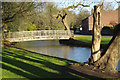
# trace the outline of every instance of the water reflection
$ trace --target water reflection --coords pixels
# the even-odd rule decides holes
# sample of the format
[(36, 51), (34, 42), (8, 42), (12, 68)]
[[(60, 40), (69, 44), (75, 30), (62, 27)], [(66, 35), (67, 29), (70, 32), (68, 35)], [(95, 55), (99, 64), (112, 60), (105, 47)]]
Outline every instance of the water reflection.
[(89, 58), (91, 54), (90, 51), (90, 49), (88, 48), (76, 47), (72, 47), (64, 45), (62, 45), (58, 42), (60, 41), (31, 41), (29, 42), (21, 42), (16, 44), (16, 46), (21, 47), (25, 49), (29, 50), (43, 54), (54, 56), (68, 59), (82, 62), (86, 62)]
[[(62, 45), (58, 42), (60, 41), (31, 41), (29, 42), (21, 42), (16, 44), (17, 47), (19, 47), (32, 51), (43, 54), (54, 56), (68, 59), (77, 61), (81, 62), (85, 62), (88, 61), (89, 58), (91, 54), (91, 52), (89, 48), (77, 47), (72, 47), (64, 45)], [(116, 69), (120, 71), (120, 62), (119, 60), (119, 66), (118, 64)]]

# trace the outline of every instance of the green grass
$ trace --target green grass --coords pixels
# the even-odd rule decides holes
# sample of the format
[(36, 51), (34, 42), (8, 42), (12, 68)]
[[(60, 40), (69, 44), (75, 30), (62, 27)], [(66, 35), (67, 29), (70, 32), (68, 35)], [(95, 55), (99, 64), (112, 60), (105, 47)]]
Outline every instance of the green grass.
[(41, 54), (31, 52), (19, 49), (13, 48), (3, 48), (2, 55), (2, 78), (24, 78), (28, 79), (33, 78), (77, 78), (88, 79), (89, 76), (85, 77), (84, 76), (86, 75), (80, 74), (82, 73), (76, 71), (69, 68), (69, 65), (79, 63), (75, 61), (74, 61), (61, 58), (58, 58), (54, 57)]
[[(83, 42), (92, 43), (92, 36), (82, 36), (80, 37), (75, 37), (74, 39), (78, 40)], [(108, 44), (112, 37), (102, 37), (101, 42), (101, 44)]]

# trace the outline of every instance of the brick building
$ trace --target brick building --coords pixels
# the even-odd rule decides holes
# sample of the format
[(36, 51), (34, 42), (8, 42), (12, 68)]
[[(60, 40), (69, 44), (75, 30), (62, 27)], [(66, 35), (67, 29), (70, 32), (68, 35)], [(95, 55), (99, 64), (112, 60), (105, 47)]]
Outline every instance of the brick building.
[[(102, 10), (101, 12), (101, 16), (100, 20), (101, 22), (100, 23), (101, 27), (107, 26), (112, 27), (117, 24), (118, 24), (118, 9), (110, 11), (108, 11)], [(92, 31), (93, 27), (93, 14), (91, 15), (82, 21), (82, 32), (85, 33), (90, 33)], [(92, 11), (92, 13), (93, 13), (93, 12)]]

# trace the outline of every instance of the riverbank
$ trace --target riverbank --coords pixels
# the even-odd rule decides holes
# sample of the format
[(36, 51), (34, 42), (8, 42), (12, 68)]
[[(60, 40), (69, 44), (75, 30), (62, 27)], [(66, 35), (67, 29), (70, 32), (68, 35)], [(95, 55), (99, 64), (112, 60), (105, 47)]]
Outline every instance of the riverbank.
[[(88, 43), (92, 43), (92, 36), (88, 35), (90, 36), (86, 36), (80, 35), (82, 36), (78, 36), (74, 37), (74, 39), (79, 41)], [(102, 36), (101, 40), (101, 44), (107, 45), (112, 38), (112, 36)]]
[[(92, 44), (92, 43), (85, 41), (83, 41), (75, 39), (70, 39), (68, 40), (60, 40), (59, 42), (62, 44), (71, 46), (82, 47), (86, 47), (91, 48)], [(103, 49), (107, 47), (107, 44), (101, 44), (101, 49)]]
[[(68, 40), (61, 40), (59, 41), (62, 45), (63, 44), (71, 46), (83, 47), (87, 47), (91, 48), (92, 44), (92, 36), (85, 36), (81, 35), (83, 36), (77, 36), (72, 39), (72, 38)], [(107, 45), (112, 38), (111, 36), (107, 37), (102, 37), (101, 40), (101, 49), (103, 49), (107, 47)]]
[(26, 79), (37, 78), (52, 79), (50, 78), (69, 79), (83, 79), (88, 80), (93, 79), (91, 80), (96, 80), (96, 78), (102, 80), (100, 79), (107, 78), (117, 78), (119, 77), (118, 74), (110, 75), (112, 74), (107, 74), (98, 70), (93, 70), (93, 66), (83, 65), (83, 63), (78, 62), (61, 58), (45, 55), (29, 51), (22, 49), (17, 48), (13, 48), (7, 47), (2, 49), (2, 78), (22, 78)]

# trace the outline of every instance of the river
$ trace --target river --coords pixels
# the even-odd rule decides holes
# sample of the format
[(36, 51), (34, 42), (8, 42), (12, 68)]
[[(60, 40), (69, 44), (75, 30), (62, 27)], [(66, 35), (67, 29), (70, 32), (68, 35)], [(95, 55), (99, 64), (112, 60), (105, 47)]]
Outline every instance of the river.
[[(88, 61), (89, 58), (91, 54), (91, 52), (90, 48), (80, 47), (69, 46), (60, 44), (58, 40), (55, 40), (51, 41), (32, 41), (24, 42), (20, 42), (15, 45), (18, 47), (23, 48), (30, 51), (36, 52), (42, 54), (53, 56), (54, 56), (67, 59), (81, 62), (85, 62)], [(117, 70), (119, 70), (120, 72), (120, 66), (117, 66)], [(119, 63), (120, 65), (120, 60)]]

